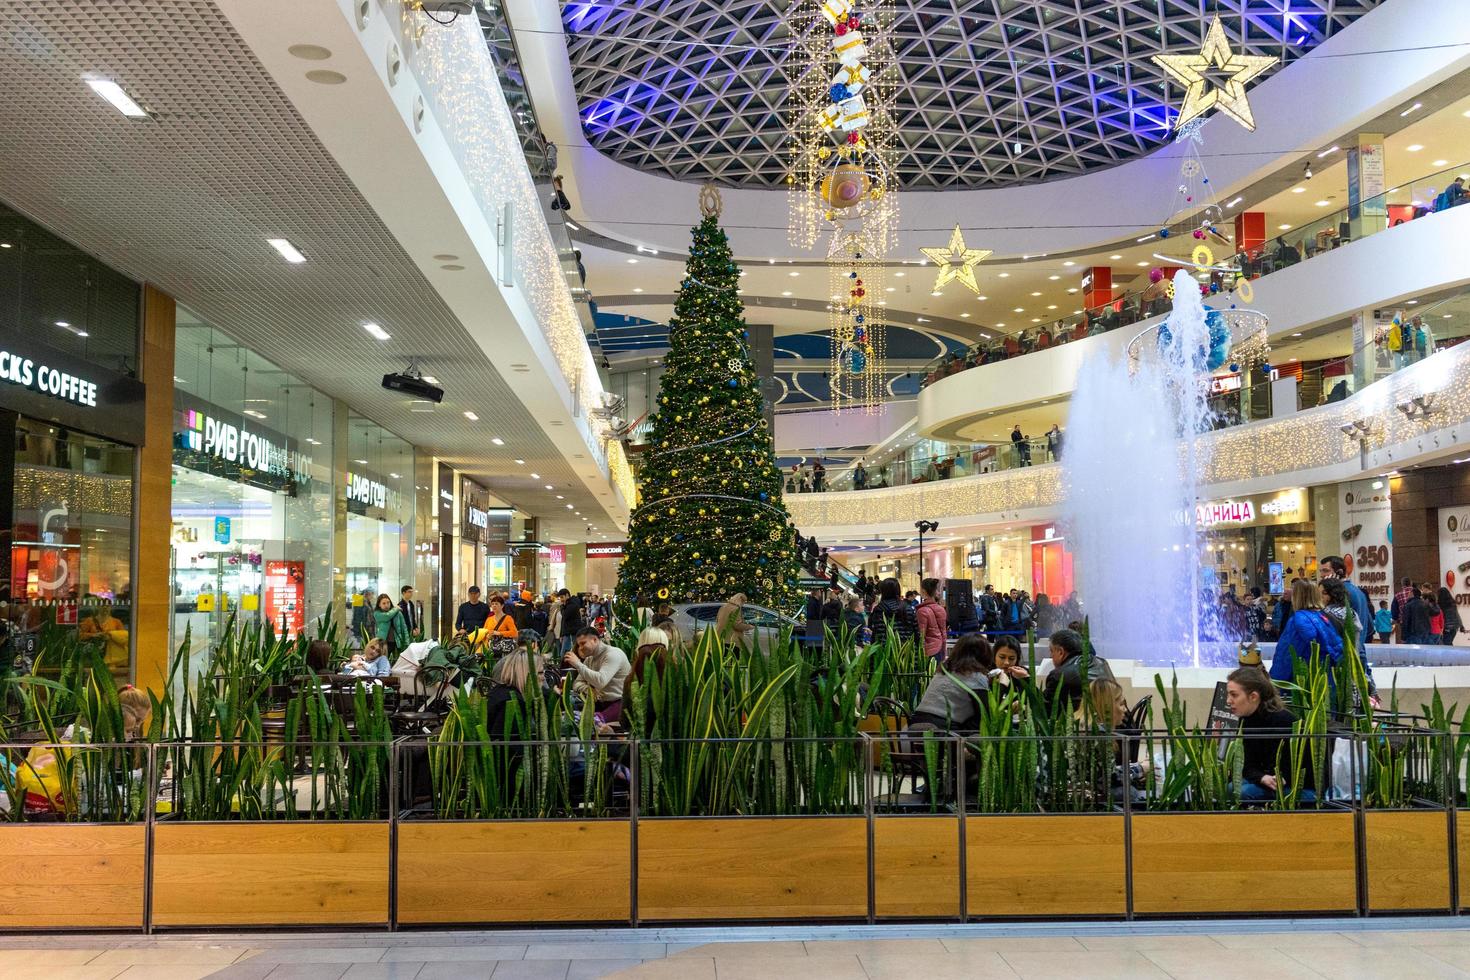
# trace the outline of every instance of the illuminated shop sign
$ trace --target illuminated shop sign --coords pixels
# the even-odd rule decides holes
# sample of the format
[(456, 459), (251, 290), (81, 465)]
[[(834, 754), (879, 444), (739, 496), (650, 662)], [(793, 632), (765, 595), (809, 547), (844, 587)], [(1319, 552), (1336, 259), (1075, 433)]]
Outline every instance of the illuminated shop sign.
[(1300, 508), (1300, 501), (1298, 496), (1285, 496), (1266, 501), (1262, 504), (1260, 509), (1263, 514), (1275, 516), (1286, 514), (1296, 513)]
[(1247, 523), (1255, 520), (1256, 515), (1254, 505), (1249, 501), (1226, 501), (1196, 505), (1196, 525), (1200, 527), (1208, 527), (1224, 523)]
[(98, 386), (96, 382), (55, 368), (5, 349), (0, 349), (0, 380), (58, 399), (87, 407), (96, 407)]
[(617, 542), (615, 543), (601, 543), (593, 544), (589, 543), (586, 547), (586, 558), (620, 558), (625, 556), (626, 550), (626, 542)]
[(292, 454), (284, 445), (245, 427), (217, 419), (200, 411), (190, 409), (183, 411), (183, 429), (179, 436), (184, 448), (252, 469), (284, 476), (292, 476)]
[(469, 525), (476, 528), (483, 529), (487, 529), (489, 516), (487, 511), (476, 506), (472, 503), (467, 505), (466, 510), (466, 518)]
[(366, 506), (383, 509), (387, 507), (387, 486), (366, 476), (349, 472), (346, 476), (346, 497), (348, 501), (360, 503)]
[(1268, 496), (1258, 496), (1238, 500), (1232, 499), (1196, 505), (1196, 526), (1206, 528), (1220, 525), (1245, 525), (1259, 522), (1276, 524), (1289, 523), (1301, 518), (1306, 506), (1305, 491), (1291, 490)]

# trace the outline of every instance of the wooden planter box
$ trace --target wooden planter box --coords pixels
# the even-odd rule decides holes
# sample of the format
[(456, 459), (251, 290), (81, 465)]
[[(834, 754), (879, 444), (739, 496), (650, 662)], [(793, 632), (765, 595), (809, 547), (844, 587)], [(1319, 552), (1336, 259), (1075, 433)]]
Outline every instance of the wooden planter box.
[(404, 924), (485, 924), (547, 922), (629, 921), (631, 914), (631, 832), (627, 820), (428, 821), (399, 823), (397, 920)]
[(0, 823), (0, 910), (0, 930), (98, 928), (143, 929), (146, 828), (141, 824)]
[(1321, 912), (1353, 913), (1357, 908), (1354, 814), (1346, 809), (1314, 812), (1135, 813), (1132, 820), (1132, 856), (1134, 911), (1139, 914), (1229, 914)]
[(277, 822), (157, 823), (154, 833), (153, 923), (157, 926), (301, 926), (386, 925), (388, 920), (389, 829), (386, 821), (349, 822), (297, 820)]
[(1457, 852), (1460, 912), (1470, 911), (1470, 809), (1457, 809), (1456, 817)]
[(874, 821), (873, 854), (875, 881), (875, 911), (878, 918), (956, 918), (960, 915), (959, 826), (957, 815), (877, 816)]
[(1370, 810), (1364, 813), (1368, 909), (1372, 911), (1450, 911), (1450, 869), (1447, 813), (1443, 810)]
[(867, 855), (866, 820), (862, 817), (659, 818), (638, 821), (638, 894), (640, 920), (813, 919), (853, 919), (867, 916)]
[(1120, 812), (1095, 814), (971, 815), (966, 817), (968, 913), (971, 918), (1122, 916), (1126, 914), (1124, 818)]

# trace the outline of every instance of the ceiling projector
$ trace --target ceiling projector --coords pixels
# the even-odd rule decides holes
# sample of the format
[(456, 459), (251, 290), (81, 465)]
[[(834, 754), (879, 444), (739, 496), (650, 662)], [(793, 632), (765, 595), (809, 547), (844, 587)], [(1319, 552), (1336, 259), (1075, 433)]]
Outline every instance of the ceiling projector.
[(409, 395), (415, 398), (428, 400), (437, 403), (442, 403), (445, 393), (442, 388), (427, 381), (416, 373), (388, 373), (382, 377), (382, 388)]

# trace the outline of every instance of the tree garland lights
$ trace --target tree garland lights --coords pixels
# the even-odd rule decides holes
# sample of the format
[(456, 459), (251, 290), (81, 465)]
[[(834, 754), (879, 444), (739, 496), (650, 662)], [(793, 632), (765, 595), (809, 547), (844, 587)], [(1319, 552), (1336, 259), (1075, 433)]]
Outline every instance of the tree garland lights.
[(659, 602), (723, 601), (739, 591), (755, 604), (790, 609), (800, 598), (792, 527), (781, 494), (781, 481), (757, 375), (749, 353), (742, 304), (737, 294), (739, 273), (713, 203), (696, 229), (670, 323), (670, 340), (635, 511), (631, 517), (627, 555), (620, 569), (619, 598), (648, 606)]

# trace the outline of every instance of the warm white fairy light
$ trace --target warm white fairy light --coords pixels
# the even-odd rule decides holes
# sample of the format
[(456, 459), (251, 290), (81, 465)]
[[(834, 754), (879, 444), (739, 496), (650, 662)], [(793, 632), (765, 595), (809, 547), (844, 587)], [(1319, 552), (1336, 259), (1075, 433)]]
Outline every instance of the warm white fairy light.
[(632, 474), (619, 445), (595, 427), (589, 407), (601, 404), (602, 384), (574, 304), (558, 250), (547, 229), (534, 183), (524, 166), (505, 166), (505, 160), (522, 160), (522, 146), (476, 17), (462, 17), (445, 26), (426, 24), (426, 15), (411, 4), (402, 7), (400, 28), (412, 69), (423, 89), (425, 100), (484, 214), (492, 223), (508, 204), (513, 215), (512, 274), (570, 390), (579, 392), (584, 410), (584, 441), (598, 463), (608, 465), (612, 481), (631, 505)]

